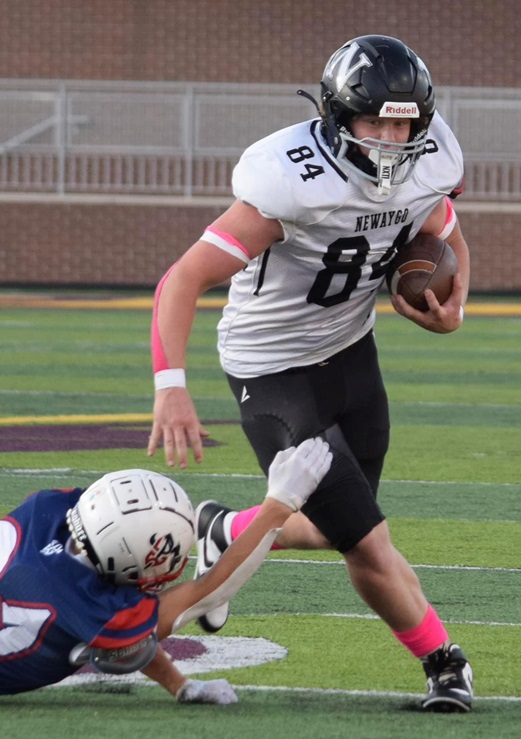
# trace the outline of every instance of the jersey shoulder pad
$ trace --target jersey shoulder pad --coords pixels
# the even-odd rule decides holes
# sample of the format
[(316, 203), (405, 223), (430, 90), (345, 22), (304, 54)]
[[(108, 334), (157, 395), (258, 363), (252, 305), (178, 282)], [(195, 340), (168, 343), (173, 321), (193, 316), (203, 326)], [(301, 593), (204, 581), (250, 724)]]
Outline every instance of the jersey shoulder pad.
[(434, 189), (448, 194), (462, 186), (464, 171), (464, 166), (462, 150), (456, 137), (451, 129), (438, 112), (436, 113), (429, 129), (425, 153), (421, 156), (418, 166), (418, 173), (422, 182), (430, 186)]
[(320, 219), (321, 214), (337, 207), (342, 198), (339, 189), (345, 188), (345, 182), (333, 168), (312, 134), (312, 129), (316, 128), (315, 121), (307, 121), (279, 131), (255, 143), (245, 151), (234, 170), (232, 180), (233, 191), (236, 198), (252, 205), (267, 217), (290, 223), (311, 223)]
[(236, 198), (257, 208), (261, 213), (267, 217), (281, 220), (294, 221), (296, 213), (294, 200), (287, 173), (278, 157), (269, 149), (254, 145), (244, 152), (234, 169), (232, 177), (232, 185), (233, 193)]

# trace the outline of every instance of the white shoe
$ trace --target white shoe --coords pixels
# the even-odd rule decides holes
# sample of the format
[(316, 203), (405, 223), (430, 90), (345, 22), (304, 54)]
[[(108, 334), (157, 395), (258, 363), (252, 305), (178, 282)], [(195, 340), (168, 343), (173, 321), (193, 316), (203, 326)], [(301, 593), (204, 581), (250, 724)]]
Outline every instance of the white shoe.
[[(201, 577), (217, 562), (231, 542), (231, 521), (236, 512), (214, 501), (203, 501), (196, 509), (197, 555), (197, 564), (194, 579)], [(229, 603), (227, 602), (198, 618), (197, 622), (207, 633), (214, 633), (220, 630), (226, 623), (229, 613)]]

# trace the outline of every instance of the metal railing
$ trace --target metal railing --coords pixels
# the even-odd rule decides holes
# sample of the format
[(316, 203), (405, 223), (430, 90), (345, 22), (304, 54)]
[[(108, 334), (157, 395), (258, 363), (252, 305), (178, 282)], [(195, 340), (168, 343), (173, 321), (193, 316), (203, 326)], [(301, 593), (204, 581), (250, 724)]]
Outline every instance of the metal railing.
[[(108, 82), (0, 79), (0, 189), (5, 192), (70, 193), (165, 195), (190, 197), (230, 195), (231, 172), (243, 150), (257, 139), (283, 127), (316, 115), (311, 104), (295, 94), (299, 85), (263, 85), (203, 83)], [(466, 194), (473, 199), (520, 201), (521, 195), (521, 90), (484, 88), (438, 87), (438, 108), (455, 132), (463, 148), (466, 165)], [(318, 95), (317, 85), (302, 84), (303, 88)]]

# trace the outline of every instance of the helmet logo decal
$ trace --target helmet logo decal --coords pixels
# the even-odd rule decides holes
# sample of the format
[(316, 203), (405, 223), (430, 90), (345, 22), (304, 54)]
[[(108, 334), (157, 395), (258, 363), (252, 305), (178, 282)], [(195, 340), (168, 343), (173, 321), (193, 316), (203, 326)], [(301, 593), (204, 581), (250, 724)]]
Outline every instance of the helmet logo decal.
[(337, 53), (333, 56), (326, 68), (325, 75), (332, 79), (334, 72), (336, 85), (338, 92), (342, 89), (352, 74), (362, 67), (372, 67), (372, 63), (364, 51), (361, 53), (357, 62), (351, 66), (356, 54), (360, 50), (360, 46), (355, 42), (346, 49), (341, 50), (342, 57), (335, 71), (335, 67), (338, 61)]
[(379, 112), (379, 117), (396, 117), (419, 118), (420, 116), (418, 105), (415, 102), (407, 103), (385, 102)]
[(170, 557), (173, 557), (169, 570), (172, 570), (181, 559), (180, 552), (180, 545), (175, 543), (171, 534), (167, 534), (163, 536), (158, 536), (157, 534), (153, 534), (150, 539), (151, 548), (145, 556), (145, 570), (151, 567), (155, 567), (163, 565), (167, 562)]

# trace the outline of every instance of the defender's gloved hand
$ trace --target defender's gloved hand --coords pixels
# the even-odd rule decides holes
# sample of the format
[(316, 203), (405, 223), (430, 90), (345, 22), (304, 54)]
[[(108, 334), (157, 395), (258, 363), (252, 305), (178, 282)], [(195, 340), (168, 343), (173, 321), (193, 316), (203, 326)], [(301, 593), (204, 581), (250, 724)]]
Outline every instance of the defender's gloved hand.
[(179, 703), (205, 704), (217, 704), (222, 705), (236, 703), (238, 702), (238, 697), (226, 679), (218, 679), (207, 681), (203, 681), (192, 679), (188, 679), (175, 695)]
[(297, 447), (291, 447), (283, 451), (278, 452), (271, 464), (268, 473), (268, 491), (265, 497), (274, 498), (294, 511), (298, 511), (321, 481), (331, 466), (332, 458), (328, 443), (318, 437), (311, 439), (307, 439)]

